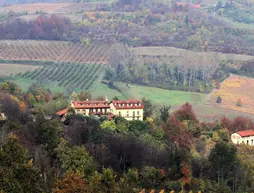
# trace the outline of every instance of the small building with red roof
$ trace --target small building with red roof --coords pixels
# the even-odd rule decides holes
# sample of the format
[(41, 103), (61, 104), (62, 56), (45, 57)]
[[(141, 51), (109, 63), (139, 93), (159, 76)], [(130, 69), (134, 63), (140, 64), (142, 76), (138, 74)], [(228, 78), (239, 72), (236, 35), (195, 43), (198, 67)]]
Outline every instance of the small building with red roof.
[(254, 130), (245, 130), (243, 131), (239, 131), (235, 133), (234, 132), (231, 136), (231, 139), (234, 144), (245, 144), (254, 146)]
[(120, 116), (128, 120), (143, 120), (143, 115), (144, 105), (143, 105), (141, 100), (114, 100), (110, 102), (110, 107), (111, 113), (117, 116)]
[(201, 5), (200, 4), (196, 4), (184, 2), (176, 2), (176, 5), (179, 6), (185, 7), (188, 6), (195, 9), (200, 9), (201, 7)]

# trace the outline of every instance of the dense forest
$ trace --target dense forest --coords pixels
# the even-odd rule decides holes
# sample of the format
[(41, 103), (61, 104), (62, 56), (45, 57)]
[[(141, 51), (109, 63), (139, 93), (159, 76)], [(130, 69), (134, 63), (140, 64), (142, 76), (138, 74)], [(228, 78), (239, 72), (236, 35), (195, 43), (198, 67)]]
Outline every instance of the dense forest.
[[(233, 120), (224, 117), (219, 122), (204, 123), (198, 120), (189, 103), (184, 104), (179, 110), (169, 113), (170, 107), (165, 106), (160, 108), (158, 113), (154, 113), (155, 107), (148, 99), (143, 99), (146, 121), (127, 121), (119, 116), (112, 120), (107, 120), (107, 117), (86, 117), (75, 114), (71, 109), (68, 113), (67, 119), (62, 123), (53, 113), (68, 104), (63, 94), (54, 94), (35, 85), (30, 88), (27, 92), (23, 92), (18, 86), (10, 82), (2, 82), (0, 86), (1, 92), (1, 112), (5, 112), (7, 119), (1, 119), (0, 164), (0, 191), (6, 193), (24, 192), (28, 193), (41, 192), (66, 193), (74, 192), (85, 193), (96, 192), (100, 193), (163, 192), (195, 192), (222, 193), (227, 192), (248, 193), (254, 190), (253, 165), (249, 160), (253, 158), (253, 148), (242, 145), (235, 147), (230, 141), (230, 136), (232, 132), (254, 128), (254, 123), (246, 118), (238, 117)], [(82, 93), (76, 97), (92, 97), (86, 93)]]

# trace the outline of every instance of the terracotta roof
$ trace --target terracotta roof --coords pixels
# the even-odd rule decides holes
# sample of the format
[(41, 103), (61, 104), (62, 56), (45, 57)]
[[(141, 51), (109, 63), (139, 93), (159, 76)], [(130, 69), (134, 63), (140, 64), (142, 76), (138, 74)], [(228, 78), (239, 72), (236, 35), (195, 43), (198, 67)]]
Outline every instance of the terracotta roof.
[(143, 109), (144, 107), (144, 105), (143, 105), (141, 100), (114, 100), (110, 103), (112, 103), (116, 109)]
[(254, 136), (254, 130), (246, 130), (244, 131), (238, 131), (237, 134), (238, 134), (242, 137)]
[(89, 109), (94, 108), (92, 109), (97, 108), (110, 108), (109, 103), (105, 101), (73, 101), (72, 103), (75, 109)]
[(66, 114), (68, 112), (68, 108), (62, 110), (57, 112), (57, 115), (61, 116)]
[(201, 7), (201, 5), (200, 4), (196, 4), (183, 2), (177, 2), (175, 3), (179, 6), (183, 6), (187, 5), (193, 8), (195, 8), (200, 9)]

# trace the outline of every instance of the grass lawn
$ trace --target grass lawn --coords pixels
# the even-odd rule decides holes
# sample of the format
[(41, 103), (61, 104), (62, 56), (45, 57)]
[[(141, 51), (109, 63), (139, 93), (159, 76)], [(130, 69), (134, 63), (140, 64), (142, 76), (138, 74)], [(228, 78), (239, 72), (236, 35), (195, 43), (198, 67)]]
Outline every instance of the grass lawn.
[(128, 86), (124, 83), (116, 83), (116, 86), (121, 89), (125, 98), (142, 98), (144, 97), (151, 100), (154, 103), (168, 105), (180, 105), (186, 103), (184, 102), (189, 102), (192, 104), (204, 104), (206, 97), (206, 95), (204, 94), (192, 92), (175, 91), (162, 89), (159, 88), (142, 86), (132, 85), (129, 84)]
[(10, 80), (12, 81), (19, 85), (22, 90), (25, 91), (34, 83), (37, 81), (28, 79), (21, 78), (17, 78), (14, 80)]
[[(36, 83), (36, 80), (27, 79), (23, 78), (15, 78), (17, 79), (12, 80), (14, 79), (10, 80), (16, 83), (20, 86), (23, 91), (25, 91), (34, 83)], [(64, 88), (57, 85), (57, 83), (53, 82), (49, 82), (43, 86), (46, 89), (50, 89), (53, 93), (64, 92)]]
[(110, 101), (114, 96), (116, 96), (121, 99), (125, 99), (125, 97), (119, 92), (117, 90), (111, 89), (106, 85), (101, 83), (98, 83), (92, 87), (89, 91), (91, 92), (93, 98), (96, 98), (101, 96), (105, 97), (107, 96)]
[(110, 100), (115, 96), (116, 96), (121, 99), (140, 99), (144, 97), (151, 100), (154, 103), (166, 105), (181, 105), (188, 101), (192, 104), (204, 104), (206, 98), (205, 94), (191, 92), (175, 91), (167, 90), (153, 87), (149, 87), (134, 85), (130, 85), (129, 83), (128, 87), (125, 83), (123, 83), (118, 82), (114, 84), (122, 91), (120, 93), (119, 91), (112, 89), (108, 88), (107, 85), (100, 83), (95, 86), (90, 92), (91, 92), (93, 97), (95, 98), (99, 96), (107, 96)]

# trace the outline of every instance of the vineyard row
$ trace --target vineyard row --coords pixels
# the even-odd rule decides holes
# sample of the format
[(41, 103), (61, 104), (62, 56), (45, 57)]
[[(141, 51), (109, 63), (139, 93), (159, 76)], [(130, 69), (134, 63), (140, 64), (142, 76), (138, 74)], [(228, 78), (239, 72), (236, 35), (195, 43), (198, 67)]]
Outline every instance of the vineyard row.
[(105, 45), (98, 45), (100, 46), (90, 45), (91, 46), (80, 44), (72, 44), (65, 42), (58, 42), (36, 41), (0, 41), (0, 60), (22, 60), (45, 61), (63, 62), (80, 63), (90, 63), (107, 64), (109, 60), (111, 54), (111, 50), (109, 46)]
[(65, 87), (79, 88), (82, 89), (86, 90), (90, 88), (93, 84), (100, 76), (103, 71), (103, 65), (90, 63), (91, 64), (74, 64), (60, 63), (56, 63), (58, 64), (51, 65), (47, 65), (41, 68), (39, 68), (33, 71), (28, 71), (22, 74), (18, 74), (17, 77), (40, 81), (45, 81), (43, 80), (57, 82), (58, 86)]

